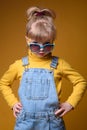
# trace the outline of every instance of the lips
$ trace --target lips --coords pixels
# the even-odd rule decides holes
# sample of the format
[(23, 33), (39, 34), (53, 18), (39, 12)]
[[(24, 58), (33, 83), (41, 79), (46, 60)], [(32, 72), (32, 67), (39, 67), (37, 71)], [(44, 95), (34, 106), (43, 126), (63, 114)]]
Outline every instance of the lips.
[(40, 53), (39, 54), (39, 55), (43, 55), (46, 54), (42, 52)]
[(46, 54), (43, 52), (39, 52), (38, 55), (40, 56), (44, 56)]

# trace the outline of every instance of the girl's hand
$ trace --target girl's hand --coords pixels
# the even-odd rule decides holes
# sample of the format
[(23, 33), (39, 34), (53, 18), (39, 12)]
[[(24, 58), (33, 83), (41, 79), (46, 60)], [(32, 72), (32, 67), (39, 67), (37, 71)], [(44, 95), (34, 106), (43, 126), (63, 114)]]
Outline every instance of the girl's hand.
[(22, 108), (22, 104), (19, 102), (17, 103), (13, 106), (13, 113), (14, 117), (17, 117), (17, 115), (20, 111)]
[(73, 109), (73, 106), (66, 102), (60, 104), (60, 108), (55, 112), (55, 115), (61, 117), (65, 115), (65, 114)]

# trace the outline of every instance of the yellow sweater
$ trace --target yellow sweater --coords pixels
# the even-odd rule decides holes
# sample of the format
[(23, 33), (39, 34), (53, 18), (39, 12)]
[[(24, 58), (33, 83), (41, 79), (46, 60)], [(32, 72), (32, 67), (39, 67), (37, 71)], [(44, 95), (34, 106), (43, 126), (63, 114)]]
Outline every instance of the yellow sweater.
[[(69, 79), (72, 84), (73, 88), (73, 90), (72, 94), (68, 97), (67, 102), (71, 104), (74, 107), (78, 104), (82, 97), (86, 89), (87, 85), (87, 84), (84, 78), (71, 67), (67, 62), (60, 58), (58, 60), (58, 64), (57, 69), (54, 69), (54, 76), (56, 87), (56, 88), (59, 98), (61, 97), (61, 89), (62, 79), (63, 77)], [(9, 106), (12, 108), (15, 103), (19, 102), (18, 100), (13, 93), (12, 89), (11, 87), (14, 81), (14, 80), (19, 79), (20, 81), (24, 70), (24, 67), (22, 65), (22, 60), (20, 59), (16, 61), (11, 65), (10, 66), (8, 70), (7, 70), (3, 76), (0, 81), (0, 89)], [(29, 53), (29, 68), (43, 68), (50, 69), (50, 64), (52, 59), (52, 55), (50, 54), (44, 57), (45, 58), (40, 58), (33, 54)]]

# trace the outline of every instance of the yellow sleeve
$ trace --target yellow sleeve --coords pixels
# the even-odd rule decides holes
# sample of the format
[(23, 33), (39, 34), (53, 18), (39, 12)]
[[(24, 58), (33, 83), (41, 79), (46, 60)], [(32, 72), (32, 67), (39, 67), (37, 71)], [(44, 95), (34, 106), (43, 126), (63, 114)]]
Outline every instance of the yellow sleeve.
[(61, 67), (62, 71), (63, 77), (68, 79), (72, 84), (73, 86), (73, 90), (71, 94), (68, 98), (66, 102), (70, 103), (73, 107), (77, 106), (78, 102), (79, 103), (83, 96), (85, 92), (87, 87), (87, 83), (85, 79), (76, 71), (65, 61), (63, 59), (62, 64), (62, 69)]
[(8, 68), (8, 72), (7, 70), (1, 79), (0, 82), (0, 90), (1, 90), (4, 97), (10, 107), (12, 108), (13, 105), (18, 102), (18, 101), (14, 94), (13, 93), (12, 88), (11, 90), (12, 83), (13, 85), (14, 80), (18, 78), (18, 68), (17, 70), (18, 66), (17, 68), (17, 62), (13, 63), (15, 64), (10, 65), (9, 70)]

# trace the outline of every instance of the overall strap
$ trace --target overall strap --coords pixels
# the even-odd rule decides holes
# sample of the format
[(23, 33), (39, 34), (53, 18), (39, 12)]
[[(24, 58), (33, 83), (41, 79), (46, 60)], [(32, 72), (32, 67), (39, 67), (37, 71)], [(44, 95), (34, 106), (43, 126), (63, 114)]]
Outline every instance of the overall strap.
[(57, 68), (58, 62), (58, 57), (54, 56), (53, 56), (50, 66), (52, 68)]
[(29, 65), (29, 63), (28, 56), (24, 57), (22, 59), (22, 65), (25, 67)]

